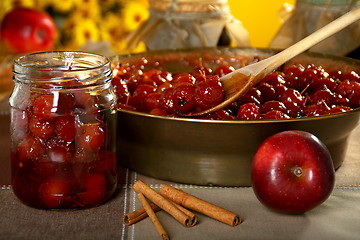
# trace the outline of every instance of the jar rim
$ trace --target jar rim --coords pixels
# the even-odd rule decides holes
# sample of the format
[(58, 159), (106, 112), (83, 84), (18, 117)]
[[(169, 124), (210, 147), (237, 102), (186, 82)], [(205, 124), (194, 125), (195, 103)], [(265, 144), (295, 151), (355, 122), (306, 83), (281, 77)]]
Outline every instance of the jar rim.
[[(30, 70), (36, 70), (58, 72), (76, 72), (96, 70), (105, 66), (110, 65), (110, 60), (105, 56), (93, 53), (88, 52), (76, 51), (48, 51), (46, 52), (37, 52), (31, 53), (18, 57), (14, 62), (14, 71), (17, 72), (16, 70), (19, 68)], [(51, 60), (56, 60), (64, 63), (63, 65), (59, 65), (56, 67), (49, 65)], [(77, 62), (83, 64), (83, 66), (77, 66), (72, 64)], [(84, 60), (85, 56), (87, 58), (91, 58), (95, 61)]]

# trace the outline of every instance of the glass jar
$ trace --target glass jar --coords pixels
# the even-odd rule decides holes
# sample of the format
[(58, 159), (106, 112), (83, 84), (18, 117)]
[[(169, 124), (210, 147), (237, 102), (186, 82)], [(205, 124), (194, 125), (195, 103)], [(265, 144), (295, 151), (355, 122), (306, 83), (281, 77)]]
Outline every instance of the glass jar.
[(235, 19), (230, 12), (230, 8), (228, 4), (228, 0), (149, 0), (149, 7), (150, 17), (136, 30), (131, 33), (127, 38), (128, 50), (134, 50), (139, 42), (144, 42), (148, 50), (172, 49), (204, 47), (226, 46), (233, 45), (245, 47), (249, 45), (249, 39), (248, 32), (239, 20)]
[[(312, 33), (321, 28), (353, 9), (360, 7), (360, 1), (356, 0), (297, 0), (292, 14), (284, 23), (270, 43), (269, 47), (283, 49), (289, 47)], [(360, 23), (356, 22), (347, 27), (310, 48), (309, 51), (340, 56), (345, 56), (360, 47), (360, 30), (359, 32)]]
[(117, 186), (117, 176), (115, 146), (116, 108), (115, 110), (116, 99), (111, 87), (112, 73), (109, 60), (105, 57), (93, 54), (80, 52), (59, 52), (34, 53), (22, 56), (15, 60), (14, 67), (14, 89), (9, 100), (11, 109), (11, 158), (12, 188), (16, 196), (27, 205), (38, 208), (50, 209), (81, 208), (95, 206), (105, 202), (113, 195)]

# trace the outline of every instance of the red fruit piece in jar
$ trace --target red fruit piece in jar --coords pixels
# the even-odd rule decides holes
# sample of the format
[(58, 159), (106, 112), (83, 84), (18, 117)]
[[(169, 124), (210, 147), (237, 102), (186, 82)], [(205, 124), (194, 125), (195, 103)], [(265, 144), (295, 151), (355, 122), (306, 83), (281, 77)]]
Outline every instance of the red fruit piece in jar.
[(206, 80), (201, 82), (196, 85), (195, 92), (195, 98), (197, 106), (199, 109), (204, 110), (208, 109), (219, 104), (223, 101), (224, 97), (224, 91), (220, 82), (218, 76), (208, 76)]
[(27, 136), (27, 137), (20, 142), (17, 148), (17, 156), (19, 161), (27, 161), (41, 157), (41, 156), (45, 151), (45, 147), (42, 141), (30, 135)]
[(73, 112), (75, 105), (75, 98), (74, 94), (70, 93), (59, 93), (59, 97), (57, 102), (58, 104), (57, 108), (57, 112), (61, 114), (70, 114)]
[(65, 142), (65, 141), (57, 137), (55, 137), (47, 141), (47, 150), (48, 160), (52, 162), (59, 163), (67, 163), (71, 162), (73, 157), (74, 151), (75, 148), (73, 144), (69, 142)]
[(97, 103), (95, 97), (91, 96), (89, 90), (83, 90), (77, 90), (77, 91), (73, 93), (75, 98), (74, 107), (81, 110), (81, 112), (91, 113), (95, 113), (99, 110), (98, 109)]
[(196, 102), (194, 96), (195, 88), (193, 84), (187, 83), (182, 83), (182, 84), (175, 86), (172, 96), (173, 96), (174, 110), (178, 113), (187, 113), (194, 109), (195, 105), (196, 107)]
[(260, 119), (261, 116), (260, 111), (260, 107), (257, 105), (253, 103), (248, 103), (241, 105), (237, 113), (237, 119), (242, 120), (256, 120)]
[(77, 147), (81, 150), (92, 152), (98, 151), (104, 143), (105, 138), (105, 134), (103, 129), (100, 123), (90, 123), (86, 124), (82, 124), (82, 132), (81, 136), (77, 139), (76, 140)]
[(56, 118), (55, 123), (55, 129), (56, 133), (58, 136), (59, 137), (65, 141), (70, 142), (74, 140), (76, 135), (76, 128), (75, 121), (75, 117), (71, 115), (67, 115), (63, 116), (60, 116)]
[(84, 189), (84, 192), (79, 193), (78, 196), (83, 205), (90, 205), (92, 206), (100, 204), (104, 199), (106, 191), (106, 181), (104, 175), (100, 174), (84, 174), (81, 178), (83, 181), (82, 189)]
[(32, 102), (32, 109), (33, 113), (38, 119), (45, 120), (53, 120), (58, 114), (56, 113), (57, 109), (57, 102), (54, 101), (54, 95), (50, 94), (44, 94), (34, 98)]
[(51, 137), (55, 134), (55, 128), (53, 122), (52, 122), (45, 120), (40, 120), (35, 117), (31, 117), (30, 121), (29, 122), (29, 128), (32, 134), (36, 137), (43, 139), (47, 139)]
[(67, 179), (61, 178), (57, 178), (53, 177), (43, 181), (39, 189), (39, 196), (45, 207), (50, 208), (58, 208), (62, 206), (66, 201), (67, 196), (68, 192), (69, 194), (70, 186)]

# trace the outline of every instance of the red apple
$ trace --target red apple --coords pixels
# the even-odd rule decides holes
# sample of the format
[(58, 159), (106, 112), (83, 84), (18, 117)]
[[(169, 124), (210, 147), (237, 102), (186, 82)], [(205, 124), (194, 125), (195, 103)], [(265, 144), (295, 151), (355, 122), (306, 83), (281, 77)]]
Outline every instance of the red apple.
[(303, 213), (323, 203), (330, 195), (333, 189), (335, 180), (335, 172), (331, 156), (325, 145), (315, 136), (309, 132), (291, 130), (278, 133), (271, 136), (264, 141), (258, 148), (253, 160), (251, 174), (252, 186), (255, 194), (261, 203), (273, 210), (285, 213), (298, 214)]
[(3, 42), (13, 53), (25, 53), (37, 51), (47, 51), (53, 48), (57, 31), (56, 26), (52, 18), (44, 12), (32, 9), (22, 8), (15, 8), (5, 15), (1, 24), (0, 35)]

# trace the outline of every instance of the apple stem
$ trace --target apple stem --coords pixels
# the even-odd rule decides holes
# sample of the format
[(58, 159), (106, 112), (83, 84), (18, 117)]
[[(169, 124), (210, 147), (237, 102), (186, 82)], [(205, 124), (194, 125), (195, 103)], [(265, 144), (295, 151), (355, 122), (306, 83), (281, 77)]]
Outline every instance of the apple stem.
[(302, 168), (297, 166), (298, 167), (294, 167), (292, 170), (292, 172), (293, 172), (295, 176), (300, 177), (301, 176), (303, 172)]

